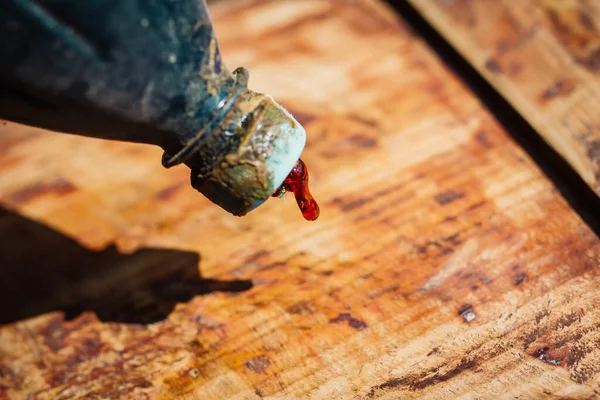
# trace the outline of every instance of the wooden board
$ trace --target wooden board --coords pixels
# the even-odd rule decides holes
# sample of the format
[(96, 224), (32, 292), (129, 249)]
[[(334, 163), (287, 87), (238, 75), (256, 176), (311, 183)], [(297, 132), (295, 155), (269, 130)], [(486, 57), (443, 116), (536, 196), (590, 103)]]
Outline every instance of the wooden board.
[(600, 2), (584, 0), (453, 0), (409, 1), (483, 76), (484, 76), (572, 166), (596, 193), (600, 196), (600, 119), (598, 115), (600, 92)]
[[(250, 69), (250, 86), (279, 98), (309, 130), (309, 141), (303, 157), (311, 171), (314, 194), (321, 203), (322, 217), (314, 224), (303, 221), (292, 199), (272, 200), (243, 219), (227, 215), (189, 188), (187, 168), (161, 169), (159, 149), (50, 133), (10, 124), (1, 125), (0, 199), (7, 212), (0, 218), (5, 246), (39, 266), (17, 265), (7, 286), (22, 300), (11, 304), (15, 314), (38, 314), (40, 309), (71, 308), (71, 316), (79, 311), (69, 299), (77, 298), (87, 311), (71, 320), (54, 311), (0, 328), (0, 399), (277, 399), (516, 398), (591, 398), (600, 396), (600, 241), (570, 208), (544, 176), (467, 89), (387, 7), (375, 1), (225, 1), (212, 9), (225, 60), (231, 69), (243, 64)], [(165, 321), (140, 325), (140, 314), (164, 315), (179, 301)], [(201, 275), (212, 280), (191, 280), (198, 253)], [(19, 239), (18, 232), (44, 237), (40, 243)]]

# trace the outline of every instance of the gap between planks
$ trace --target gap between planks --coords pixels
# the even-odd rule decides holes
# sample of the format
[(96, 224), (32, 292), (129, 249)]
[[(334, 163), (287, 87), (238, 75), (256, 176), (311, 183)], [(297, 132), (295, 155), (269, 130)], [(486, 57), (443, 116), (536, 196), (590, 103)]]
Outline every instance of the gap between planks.
[(494, 86), (481, 75), (455, 48), (442, 34), (425, 19), (417, 9), (407, 1), (401, 0), (387, 0), (409, 26), (426, 41), (429, 46), (463, 81), (480, 100), (506, 130), (514, 141), (524, 149), (542, 171), (555, 186), (563, 197), (575, 211), (600, 238), (600, 198), (571, 166), (552, 146), (548, 144), (532, 126)]

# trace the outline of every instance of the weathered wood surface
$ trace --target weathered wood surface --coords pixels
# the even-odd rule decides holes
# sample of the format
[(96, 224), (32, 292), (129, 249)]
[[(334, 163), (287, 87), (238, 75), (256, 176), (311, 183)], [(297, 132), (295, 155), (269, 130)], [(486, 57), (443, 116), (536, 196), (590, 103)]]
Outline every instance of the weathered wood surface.
[(428, 1), (410, 0), (413, 5), (529, 122), (572, 166), (596, 193), (600, 195), (600, 96), (600, 2), (585, 0), (436, 0)]
[[(52, 227), (71, 241), (53, 240), (55, 252), (106, 254), (105, 264), (117, 257), (115, 249), (100, 250), (114, 242), (121, 253), (147, 247), (199, 252), (201, 274), (218, 282), (253, 280), (253, 288), (237, 293), (209, 293), (178, 305), (165, 321), (148, 325), (102, 322), (90, 311), (68, 322), (57, 311), (0, 328), (0, 399), (240, 399), (497, 398), (591, 398), (600, 396), (600, 242), (558, 194), (553, 186), (465, 87), (389, 9), (374, 1), (285, 0), (277, 1), (225, 1), (212, 9), (225, 60), (231, 68), (244, 64), (251, 72), (250, 85), (280, 98), (309, 130), (309, 142), (303, 157), (311, 170), (314, 195), (321, 201), (322, 217), (315, 223), (304, 222), (292, 201), (271, 201), (243, 219), (228, 216), (190, 189), (187, 169), (162, 170), (158, 149), (48, 133), (9, 124), (1, 126), (0, 199), (17, 227), (18, 213)], [(162, 279), (156, 257), (142, 256), (130, 265), (121, 259), (119, 269), (87, 262), (72, 266), (59, 293), (73, 291), (76, 298), (97, 298), (88, 308), (96, 311), (110, 303), (136, 303), (143, 311), (165, 292), (139, 289), (148, 272)], [(11, 285), (34, 298), (24, 264)], [(188, 262), (163, 255), (158, 262), (171, 271)], [(176, 284), (191, 278), (184, 272), (172, 276), (171, 294), (182, 295)], [(8, 235), (2, 236), (16, 248), (26, 244)], [(90, 278), (71, 277), (91, 269)], [(135, 295), (125, 299), (130, 284)], [(29, 310), (40, 309), (40, 299)]]

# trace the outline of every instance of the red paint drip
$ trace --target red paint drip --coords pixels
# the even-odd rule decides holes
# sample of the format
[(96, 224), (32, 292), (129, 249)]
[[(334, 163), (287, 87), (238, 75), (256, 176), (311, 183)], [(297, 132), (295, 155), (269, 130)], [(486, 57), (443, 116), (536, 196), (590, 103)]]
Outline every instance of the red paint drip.
[(319, 217), (320, 213), (319, 207), (309, 190), (308, 186), (309, 178), (308, 171), (305, 164), (302, 160), (298, 160), (290, 173), (281, 186), (273, 195), (275, 197), (279, 197), (284, 193), (288, 191), (294, 193), (295, 198), (299, 208), (303, 216), (306, 220), (313, 221)]

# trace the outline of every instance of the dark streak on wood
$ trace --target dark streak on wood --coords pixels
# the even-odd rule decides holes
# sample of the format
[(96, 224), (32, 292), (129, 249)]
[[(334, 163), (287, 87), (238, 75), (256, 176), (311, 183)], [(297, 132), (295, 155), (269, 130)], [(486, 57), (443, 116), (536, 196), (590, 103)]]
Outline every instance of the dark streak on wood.
[(372, 388), (371, 389), (371, 390), (367, 395), (368, 398), (373, 398), (376, 392), (376, 391), (381, 390), (391, 389), (405, 384), (407, 379), (405, 378), (394, 378)]
[(485, 62), (485, 68), (494, 73), (499, 74), (503, 72), (501, 67), (498, 62), (495, 59), (491, 58)]
[(585, 28), (590, 31), (594, 31), (595, 29), (595, 23), (592, 17), (587, 13), (583, 10), (579, 10), (578, 17), (581, 24)]
[(259, 356), (249, 360), (244, 360), (244, 365), (250, 370), (256, 373), (264, 373), (267, 368), (271, 365), (271, 363), (268, 357), (264, 355)]
[(180, 189), (184, 187), (183, 183), (178, 183), (171, 186), (165, 188), (161, 190), (154, 194), (154, 198), (159, 201), (167, 201), (173, 197)]
[(356, 330), (360, 331), (367, 328), (369, 326), (365, 322), (354, 317), (348, 313), (341, 313), (336, 317), (329, 320), (329, 323), (337, 324), (347, 322), (349, 326)]
[(521, 272), (516, 275), (514, 283), (516, 287), (517, 286), (524, 282), (528, 277), (526, 273)]
[(463, 358), (456, 366), (443, 373), (440, 373), (440, 367), (415, 376), (408, 376), (400, 378), (394, 378), (385, 382), (382, 384), (372, 387), (370, 391), (367, 395), (368, 398), (372, 398), (375, 396), (376, 392), (399, 387), (404, 386), (411, 391), (419, 391), (442, 382), (448, 381), (465, 371), (474, 369), (479, 364), (476, 358)]
[(586, 67), (593, 72), (600, 71), (600, 48), (591, 52), (588, 56), (584, 57), (576, 57), (575, 60), (578, 63)]
[(14, 193), (9, 196), (9, 202), (16, 205), (22, 205), (39, 197), (49, 194), (53, 194), (61, 196), (69, 194), (77, 190), (77, 188), (71, 183), (65, 179), (61, 178), (57, 178), (52, 181), (37, 183), (20, 190)]
[(434, 375), (424, 379), (416, 381), (410, 383), (410, 389), (414, 391), (421, 390), (438, 383), (447, 381), (453, 378), (463, 372), (467, 370), (475, 368), (478, 364), (475, 359), (464, 358), (460, 361), (458, 365), (444, 373), (436, 372)]
[(455, 253), (453, 248), (444, 248), (438, 253), (436, 257), (441, 258), (439, 257), (443, 257), (447, 255)]
[(360, 134), (359, 134), (348, 137), (348, 141), (354, 145), (361, 148), (373, 148), (377, 146), (377, 139), (368, 135)]
[(493, 282), (493, 280), (484, 275), (481, 275), (479, 278), (480, 282), (487, 286)]
[(453, 202), (464, 197), (464, 194), (456, 191), (452, 189), (450, 189), (435, 196), (435, 200), (441, 205), (445, 205)]
[(435, 354), (439, 352), (439, 348), (438, 347), (434, 347), (427, 355), (428, 356), (434, 355)]
[(399, 288), (399, 285), (392, 285), (392, 286), (385, 288), (384, 288), (380, 290), (375, 293), (369, 295), (368, 297), (373, 300), (378, 298), (388, 293), (392, 293), (396, 292)]
[(305, 301), (295, 304), (287, 309), (287, 311), (291, 314), (303, 314), (305, 315), (310, 314), (314, 311), (312, 306), (309, 302)]
[(480, 130), (475, 134), (475, 138), (477, 142), (486, 148), (490, 148), (491, 144), (487, 135), (485, 131), (484, 130)]
[(553, 99), (559, 96), (566, 95), (570, 93), (574, 90), (574, 86), (572, 82), (566, 81), (558, 81), (548, 88), (541, 94), (540, 99), (541, 102), (544, 103)]

